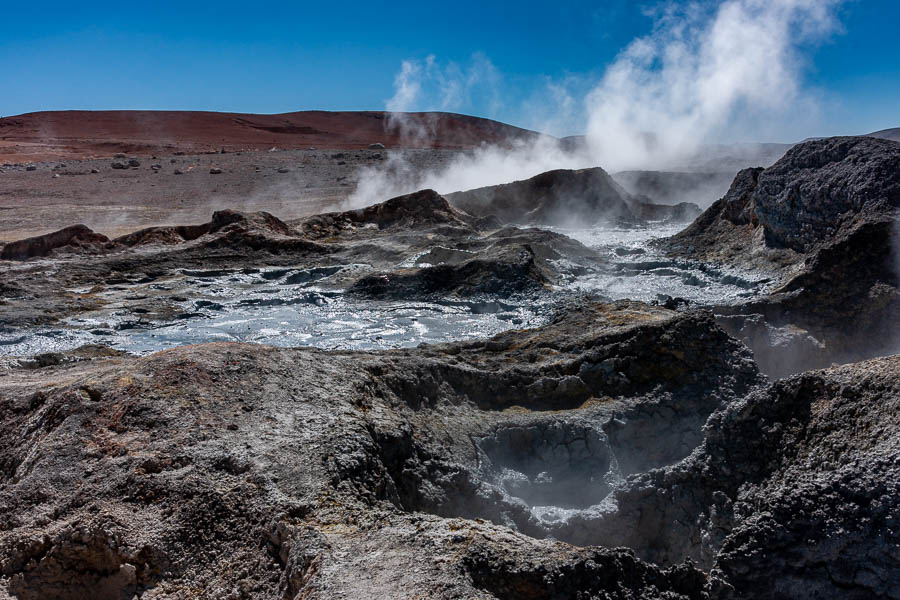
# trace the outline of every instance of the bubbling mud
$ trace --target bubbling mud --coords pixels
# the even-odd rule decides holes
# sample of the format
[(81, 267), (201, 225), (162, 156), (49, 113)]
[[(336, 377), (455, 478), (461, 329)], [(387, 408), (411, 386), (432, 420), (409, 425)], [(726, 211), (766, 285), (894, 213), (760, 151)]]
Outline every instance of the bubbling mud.
[[(328, 282), (355, 270), (366, 271), (366, 265), (200, 271), (184, 269), (162, 282), (127, 284), (104, 292), (107, 308), (70, 317), (58, 326), (29, 329), (0, 329), (0, 356), (24, 356), (68, 350), (86, 344), (102, 344), (140, 355), (186, 344), (226, 341), (254, 342), (278, 346), (311, 346), (329, 349), (387, 349), (493, 336), (505, 330), (536, 327), (546, 323), (558, 306), (579, 295), (604, 300), (632, 299), (674, 306), (703, 306), (740, 301), (764, 292), (767, 280), (742, 273), (726, 271), (698, 262), (667, 258), (653, 248), (653, 239), (675, 233), (680, 225), (661, 224), (645, 227), (558, 230), (597, 251), (606, 260), (598, 270), (559, 269), (575, 274), (551, 290), (514, 297), (483, 296), (463, 298), (430, 298), (426, 300), (366, 300), (346, 293)], [(150, 319), (129, 307), (128, 302), (143, 297), (173, 299), (170, 319)]]

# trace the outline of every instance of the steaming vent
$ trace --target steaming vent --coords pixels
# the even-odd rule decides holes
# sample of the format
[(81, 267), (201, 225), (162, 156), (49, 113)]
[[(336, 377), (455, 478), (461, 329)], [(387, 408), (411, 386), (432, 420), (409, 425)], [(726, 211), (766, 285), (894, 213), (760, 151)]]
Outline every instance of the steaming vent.
[(547, 423), (505, 426), (480, 441), (479, 448), (483, 454), (483, 474), (485, 479), (503, 491), (513, 504), (524, 504), (539, 521), (547, 523), (562, 520), (574, 509), (584, 509), (601, 503), (618, 483), (623, 481), (606, 433), (587, 424), (571, 424), (560, 421)]

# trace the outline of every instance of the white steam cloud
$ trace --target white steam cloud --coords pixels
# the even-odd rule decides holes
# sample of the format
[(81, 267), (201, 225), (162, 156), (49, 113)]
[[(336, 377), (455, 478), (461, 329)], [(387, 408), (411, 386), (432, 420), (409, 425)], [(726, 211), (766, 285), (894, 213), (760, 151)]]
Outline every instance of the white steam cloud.
[[(564, 150), (549, 137), (510, 148), (483, 148), (461, 157), (441, 170), (423, 173), (412, 169), (397, 152), (381, 168), (362, 171), (359, 186), (349, 202), (357, 207), (429, 186), (443, 193), (523, 179), (551, 169), (602, 166), (608, 171), (673, 168), (692, 160), (704, 144), (751, 136), (777, 135), (787, 123), (816, 118), (816, 96), (802, 87), (803, 49), (837, 30), (835, 10), (842, 0), (727, 0), (716, 3), (665, 4), (651, 12), (655, 24), (650, 34), (633, 40), (620, 54), (589, 93), (577, 100), (566, 80), (547, 82), (544, 107), (535, 106), (533, 98), (525, 102), (529, 124), (542, 131), (555, 131), (571, 122), (575, 114), (583, 115), (586, 138), (580, 151)], [(489, 115), (501, 110), (501, 76), (485, 56), (476, 54), (465, 68), (453, 63), (440, 65), (433, 55), (423, 61), (405, 60), (395, 79), (395, 94), (385, 105), (390, 112), (399, 113), (413, 109), (463, 111), (477, 104), (489, 106)], [(415, 146), (425, 146), (433, 130), (426, 121), (414, 121), (395, 113), (388, 122)]]
[(711, 13), (704, 5), (692, 4), (680, 8), (670, 4), (658, 11), (653, 34), (634, 40), (608, 69), (599, 85), (587, 96), (587, 139), (592, 156), (609, 169), (657, 168), (672, 164), (695, 152), (702, 143), (722, 140), (723, 135), (740, 135), (752, 130), (757, 136), (769, 129), (759, 124), (783, 125), (786, 118), (795, 118), (800, 111), (808, 113), (815, 103), (800, 87), (803, 63), (799, 55), (799, 48), (834, 31), (837, 25), (832, 12), (840, 0), (729, 0), (718, 5)]

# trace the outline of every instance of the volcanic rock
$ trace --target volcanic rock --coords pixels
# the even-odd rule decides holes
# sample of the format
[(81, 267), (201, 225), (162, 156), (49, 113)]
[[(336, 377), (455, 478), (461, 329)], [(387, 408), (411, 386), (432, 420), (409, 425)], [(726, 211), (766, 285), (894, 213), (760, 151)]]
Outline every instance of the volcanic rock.
[(326, 213), (303, 220), (300, 229), (305, 234), (314, 237), (332, 236), (341, 231), (354, 227), (374, 226), (378, 229), (401, 228), (409, 229), (427, 226), (444, 225), (470, 229), (472, 221), (471, 217), (451, 207), (447, 200), (433, 190), (428, 189), (395, 198), (365, 208), (337, 213)]
[(107, 237), (96, 233), (84, 225), (74, 225), (52, 233), (7, 243), (0, 252), (0, 259), (9, 260), (26, 260), (30, 258), (46, 256), (58, 249), (73, 252), (98, 252), (103, 250), (109, 241)]
[(601, 168), (578, 170), (556, 170), (543, 173), (527, 180), (448, 194), (447, 198), (451, 204), (470, 214), (482, 216), (493, 215), (504, 223), (561, 226), (582, 228), (600, 224), (636, 225), (646, 220), (690, 220), (701, 211), (695, 206), (686, 202), (674, 207), (654, 203), (645, 197), (632, 197)]
[[(900, 244), (900, 143), (867, 137), (846, 137), (811, 141), (795, 146), (769, 169), (747, 169), (738, 173), (727, 194), (708, 209), (689, 228), (659, 244), (672, 255), (764, 272), (772, 278), (772, 293), (764, 299), (736, 307), (723, 308), (719, 312), (733, 317), (761, 315), (776, 329), (788, 326), (807, 331), (827, 348), (827, 352), (812, 352), (802, 363), (803, 368), (826, 365), (828, 360), (849, 361), (890, 351), (900, 338), (896, 323), (900, 322), (900, 270), (895, 251)], [(734, 334), (746, 327), (739, 318), (731, 318), (728, 325)], [(774, 354), (770, 361), (772, 365), (782, 361)], [(769, 350), (755, 345), (758, 355)], [(775, 371), (776, 376), (791, 372)]]
[(575, 171), (567, 170), (549, 171), (526, 180), (449, 194), (447, 198), (453, 205), (470, 214), (477, 215), (496, 215), (502, 222), (522, 224), (569, 225), (578, 224), (586, 226), (599, 222), (618, 222), (633, 223), (637, 221), (627, 204), (623, 191), (606, 172), (599, 168)]
[(635, 548), (637, 556), (666, 566), (689, 558), (711, 574), (719, 594), (725, 597), (758, 598), (863, 598), (896, 597), (899, 534), (894, 524), (900, 519), (900, 440), (896, 433), (900, 424), (900, 357), (894, 356), (790, 377), (715, 412), (704, 428), (706, 438), (698, 450), (678, 465), (634, 477), (621, 489), (613, 492), (615, 510), (599, 516), (597, 523), (575, 521), (569, 527), (592, 530), (612, 543)]

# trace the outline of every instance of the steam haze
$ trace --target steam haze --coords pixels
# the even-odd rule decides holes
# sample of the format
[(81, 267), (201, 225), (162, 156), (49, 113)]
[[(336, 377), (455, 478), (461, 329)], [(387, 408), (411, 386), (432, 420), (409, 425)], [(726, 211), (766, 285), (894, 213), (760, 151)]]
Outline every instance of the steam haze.
[[(609, 172), (625, 170), (660, 170), (677, 168), (696, 154), (703, 144), (748, 140), (763, 141), (796, 129), (796, 123), (816, 120), (819, 103), (817, 92), (803, 86), (803, 76), (807, 66), (804, 52), (840, 29), (834, 12), (842, 0), (730, 0), (714, 6), (697, 2), (684, 7), (664, 3), (648, 13), (654, 20), (652, 32), (629, 43), (588, 93), (578, 98), (569, 84), (578, 77), (549, 82), (540, 104), (532, 100), (524, 104), (522, 120), (539, 131), (558, 131), (566, 123), (579, 123), (586, 136), (582, 149), (563, 151), (551, 138), (507, 148), (486, 147), (465, 155), (439, 171), (416, 172), (397, 154), (393, 152), (384, 166), (361, 171), (359, 187), (347, 203), (362, 206), (426, 187), (445, 193), (520, 180), (551, 169), (601, 166)], [(476, 53), (468, 65), (441, 64), (435, 56), (403, 62), (394, 82), (395, 94), (385, 105), (393, 113), (414, 110), (451, 110), (465, 112), (475, 96), (489, 97), (492, 112), (502, 106), (504, 79), (488, 57)], [(413, 124), (396, 113), (387, 122), (418, 146), (429, 146), (428, 125)]]

